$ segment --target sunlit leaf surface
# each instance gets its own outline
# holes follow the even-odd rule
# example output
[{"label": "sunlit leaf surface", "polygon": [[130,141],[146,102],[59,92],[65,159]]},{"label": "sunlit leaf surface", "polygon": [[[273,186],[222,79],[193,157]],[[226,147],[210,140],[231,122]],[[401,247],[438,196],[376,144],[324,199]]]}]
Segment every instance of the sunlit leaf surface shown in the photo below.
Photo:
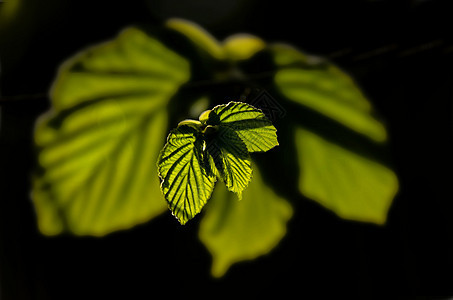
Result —
[{"label": "sunlit leaf surface", "polygon": [[389,207],[398,189],[398,182],[394,172],[381,164],[338,146],[309,131],[298,128],[295,135],[299,166],[300,166],[299,188],[302,193],[337,213],[341,218],[384,224],[386,220]]},{"label": "sunlit leaf surface", "polygon": [[259,51],[265,48],[266,45],[264,41],[257,37],[252,35],[246,34],[237,34],[227,38],[223,43],[223,47],[229,58],[236,61],[249,59],[253,55]]},{"label": "sunlit leaf surface", "polygon": [[274,193],[262,180],[258,167],[254,164],[254,174],[253,179],[243,194],[243,200],[240,201],[222,185],[217,186],[211,199],[206,206],[205,213],[200,225],[199,237],[213,255],[212,276],[221,277],[229,268],[233,264],[240,261],[253,259],[268,252],[278,244],[286,232],[286,224],[292,215],[292,209],[288,202]]},{"label": "sunlit leaf surface", "polygon": [[240,200],[242,197],[242,191],[246,188],[250,181],[252,176],[252,172],[251,159],[246,146],[236,133],[232,130],[228,128],[220,127],[217,135],[214,140],[208,142],[206,148],[208,153],[213,159],[215,166],[229,191],[236,193]]},{"label": "sunlit leaf surface", "polygon": [[155,39],[136,29],[130,28],[125,30],[114,40],[83,51],[62,66],[51,92],[52,110],[41,118],[36,125],[35,140],[38,150],[39,169],[34,178],[32,197],[36,205],[39,227],[44,234],[51,235],[66,231],[81,235],[101,235],[141,223],[162,212],[166,205],[160,191],[156,170],[156,161],[167,132],[167,104],[180,85],[189,79],[189,63]]},{"label": "sunlit leaf surface", "polygon": [[216,176],[210,176],[203,170],[202,157],[203,144],[200,137],[201,133],[196,129],[187,125],[183,125],[171,131],[166,144],[158,157],[159,175],[162,180],[161,188],[172,212],[182,225],[199,213],[210,197],[216,180]]},{"label": "sunlit leaf surface", "polygon": [[167,21],[166,24],[167,27],[180,32],[190,39],[196,46],[198,50],[204,51],[214,58],[220,60],[225,58],[225,52],[220,44],[212,35],[197,24],[183,19],[174,18]]},{"label": "sunlit leaf surface", "polygon": [[[294,50],[280,47],[274,48],[276,62],[284,65],[275,75],[275,83],[280,92],[289,99],[316,111],[342,124],[359,133],[367,136],[371,139],[378,142],[382,142],[386,140],[387,136],[384,126],[373,116],[371,105],[350,77],[334,66],[324,62],[315,62],[311,63],[306,57]],[[304,66],[293,67],[301,62]]]},{"label": "sunlit leaf surface", "polygon": [[[367,149],[362,143],[381,145],[387,140],[387,134],[384,126],[374,115],[371,105],[350,77],[331,64],[323,60],[307,56],[288,46],[277,45],[272,48],[274,62],[278,67],[274,79],[275,85],[286,101],[308,108],[331,122],[329,127],[310,124],[304,117],[306,110],[300,110],[300,116],[294,115],[293,122],[299,126],[295,131],[295,142],[299,167],[299,191],[304,195],[314,200],[343,218],[351,220],[385,224],[388,210],[398,189],[398,181],[395,173],[382,163],[365,157],[359,150]],[[308,125],[318,128],[316,132],[305,130]],[[353,143],[344,143],[347,135],[352,136]],[[352,132],[346,135],[345,130]],[[362,140],[357,138],[363,136]]]},{"label": "sunlit leaf surface", "polygon": [[[201,27],[187,20],[173,19],[166,23],[167,29],[176,31],[185,42],[180,48],[171,50],[159,41],[136,29],[127,29],[117,39],[83,51],[62,66],[51,92],[53,109],[37,122],[35,138],[38,152],[39,170],[34,175],[32,196],[36,207],[40,231],[49,235],[67,231],[82,235],[101,235],[146,221],[164,210],[166,205],[159,188],[156,162],[167,133],[168,120],[183,101],[191,103],[186,96],[203,99],[201,107],[210,107],[208,101],[219,103],[218,97],[229,96],[228,84],[236,82],[246,90],[257,87],[268,90],[279,109],[287,109],[285,116],[277,121],[283,130],[278,165],[287,166],[289,175],[297,163],[298,178],[275,181],[289,185],[282,188],[293,189],[323,205],[343,218],[380,224],[385,222],[387,211],[398,188],[398,182],[394,172],[380,162],[371,159],[358,149],[367,149],[362,142],[383,146],[388,138],[385,128],[376,116],[370,103],[351,78],[329,62],[309,56],[288,45],[264,43],[261,39],[250,35],[235,35],[220,43]],[[256,111],[251,110],[248,118],[239,121],[238,114],[221,112],[224,105],[217,107],[218,123],[212,124],[215,135],[225,135],[233,144],[221,139],[215,144],[205,143],[207,154],[201,158],[208,177],[221,176],[229,188],[219,183],[208,203],[200,226],[200,238],[213,255],[212,275],[221,277],[233,263],[257,257],[270,251],[285,236],[287,220],[292,216],[291,206],[274,192],[275,183],[264,184],[256,165],[251,182],[234,176],[235,172],[226,168],[227,163],[241,171],[243,179],[251,174],[251,162],[247,152],[266,151],[278,144],[275,128]],[[196,176],[186,178],[186,190],[175,190],[174,196],[183,191],[194,193]],[[198,78],[184,86],[186,91],[177,90],[189,80],[191,70]],[[196,147],[185,154],[196,158]],[[243,191],[243,202],[227,189],[239,194]],[[344,143],[345,136],[352,137],[352,143]],[[265,173],[271,179],[282,175]],[[225,124],[216,128],[221,117]],[[181,57],[187,51],[190,60]],[[193,214],[201,206],[194,205]],[[168,107],[170,98],[174,106]]]},{"label": "sunlit leaf surface", "polygon": [[233,192],[237,193],[240,199],[242,191],[246,188],[251,178],[252,173],[251,162],[248,152],[263,151],[267,151],[278,145],[276,129],[263,113],[263,112],[248,104],[239,102],[230,102],[226,105],[219,105],[215,107],[209,113],[209,118],[204,115],[200,116],[200,120],[206,119],[207,125],[218,127],[216,134],[212,140],[207,142],[207,151],[211,155],[216,166],[228,189]]},{"label": "sunlit leaf surface", "polygon": [[[237,102],[231,102],[226,105],[221,105],[214,107],[213,112],[219,117],[218,124],[222,127],[233,130],[245,144],[249,152],[267,151],[278,145],[276,130],[272,123],[263,113],[263,112],[248,104]],[[217,123],[213,123],[213,125],[217,125]]]},{"label": "sunlit leaf surface", "polygon": [[164,147],[161,152],[157,163],[160,177],[162,181],[161,188],[170,209],[180,222],[184,224],[200,212],[212,193],[217,176],[221,177],[229,191],[236,193],[239,199],[243,198],[242,193],[251,180],[252,172],[251,160],[248,148],[258,151],[267,151],[278,144],[275,128],[261,111],[250,105],[239,102],[231,102],[226,105],[219,105],[202,113],[197,120],[187,119],[180,122],[177,128],[172,130]]},{"label": "sunlit leaf surface", "polygon": [[257,37],[249,34],[237,34],[229,37],[222,43],[215,39],[212,35],[197,24],[187,20],[176,18],[172,18],[166,22],[166,26],[185,35],[195,46],[197,50],[206,53],[209,57],[219,61],[225,61],[229,60],[236,61],[245,60],[249,58],[258,51],[264,49],[266,45],[264,41]]}]

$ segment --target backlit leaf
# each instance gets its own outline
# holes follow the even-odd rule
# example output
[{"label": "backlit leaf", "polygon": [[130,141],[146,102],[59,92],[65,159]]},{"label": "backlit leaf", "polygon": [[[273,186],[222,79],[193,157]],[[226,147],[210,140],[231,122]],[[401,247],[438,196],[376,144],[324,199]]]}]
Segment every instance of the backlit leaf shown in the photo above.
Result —
[{"label": "backlit leaf", "polygon": [[35,141],[38,152],[39,168],[34,177],[32,197],[36,206],[39,228],[45,234],[51,235],[66,231],[81,235],[103,235],[116,230],[127,228],[146,221],[165,210],[165,202],[160,191],[155,164],[166,134],[168,114],[167,105],[180,86],[189,79],[189,63],[157,40],[134,28],[130,28],[123,31],[115,40],[95,46],[81,52],[64,64],[60,69],[51,92],[52,110],[38,120],[35,133]]},{"label": "backlit leaf", "polygon": [[248,59],[256,53],[261,50],[265,48],[265,42],[259,38],[255,36],[248,34],[237,34],[227,38],[223,43],[223,47],[229,58],[236,61],[244,60]]},{"label": "backlit leaf", "polygon": [[[290,100],[305,106],[322,114],[377,142],[384,142],[387,138],[386,130],[382,123],[374,117],[371,105],[360,90],[349,76],[333,65],[323,61],[311,61],[294,49],[279,46],[273,48],[275,62],[282,65],[275,75],[274,79],[277,87],[282,94]],[[302,66],[297,66],[297,64],[302,64]]]},{"label": "backlit leaf", "polygon": [[224,186],[219,184],[214,191],[212,198],[206,206],[205,213],[200,225],[199,238],[206,246],[213,256],[212,275],[218,277],[222,276],[233,264],[240,261],[253,259],[267,253],[276,246],[286,233],[286,224],[292,215],[292,208],[288,202],[274,193],[263,181],[258,168],[254,164],[254,176],[249,186],[244,192],[242,201],[238,201]]},{"label": "backlit leaf", "polygon": [[221,43],[208,32],[197,24],[187,20],[176,18],[171,18],[166,23],[166,27],[170,28],[183,34],[194,44],[197,50],[206,54],[211,58],[218,61],[224,61],[228,60],[237,61],[245,60],[249,58],[257,52],[263,49],[266,45],[264,41],[257,37],[249,34],[237,34],[229,37]]},{"label": "backlit leaf", "polygon": [[214,138],[208,141],[206,147],[207,154],[211,156],[216,167],[228,190],[237,194],[240,200],[241,199],[242,191],[246,188],[250,181],[252,176],[252,169],[250,156],[244,143],[234,131],[226,127],[219,127],[218,131]]},{"label": "backlit leaf", "polygon": [[[219,42],[197,24],[179,19],[172,19],[166,23],[167,30],[176,31],[168,45],[179,47],[176,53],[161,42],[134,28],[127,29],[116,39],[81,52],[62,66],[51,92],[52,110],[37,121],[35,137],[38,153],[39,171],[34,175],[32,196],[36,207],[40,231],[46,234],[57,234],[66,231],[82,235],[102,235],[146,221],[165,210],[165,201],[160,188],[155,164],[167,133],[167,123],[177,118],[198,98],[199,107],[184,117],[192,117],[222,97],[240,93],[236,88],[242,85],[245,95],[252,95],[256,86],[268,90],[280,108],[288,111],[278,124],[283,128],[281,153],[274,153],[283,172],[265,175],[272,179],[289,173],[298,162],[299,177],[292,180],[275,180],[286,188],[298,188],[301,193],[330,209],[343,218],[382,224],[398,186],[396,176],[388,167],[363,155],[343,140],[345,131],[380,146],[388,139],[385,128],[375,115],[372,106],[351,78],[332,64],[304,54],[292,47],[281,44],[268,45],[257,37],[241,34]],[[162,186],[171,210],[183,224],[198,213],[211,194],[216,176],[222,178],[228,188],[219,183],[206,207],[206,213],[200,224],[200,238],[213,255],[212,275],[221,277],[234,262],[255,258],[269,252],[284,236],[292,210],[288,202],[275,194],[273,189],[263,181],[256,165],[251,182],[252,168],[249,152],[266,151],[278,145],[276,129],[260,110],[246,104],[234,102],[220,106],[200,117],[200,121],[185,120],[167,137],[171,141],[159,159],[164,165],[161,170]],[[245,198],[239,202],[230,190]],[[362,140],[352,140],[361,148]],[[238,83],[229,91],[230,82]],[[205,134],[201,140],[198,133]]]},{"label": "backlit leaf", "polygon": [[162,180],[161,188],[163,193],[174,216],[178,219],[181,224],[185,224],[189,220],[199,213],[210,197],[216,180],[216,176],[208,176],[203,169],[202,161],[203,143],[200,132],[196,129],[189,125],[180,125],[169,134],[167,142],[160,154],[158,160],[158,167],[159,175]]},{"label": "backlit leaf", "polygon": [[[297,125],[294,136],[298,163],[300,172],[298,190],[304,195],[314,200],[343,218],[352,220],[384,224],[386,220],[388,210],[398,189],[398,181],[395,173],[379,161],[366,157],[366,152],[375,149],[382,151],[381,145],[388,139],[384,125],[376,118],[370,103],[350,77],[327,61],[304,55],[292,47],[281,45],[274,45],[271,50],[275,63],[278,67],[274,79],[275,86],[285,100],[290,102],[292,106],[293,123]],[[317,123],[309,123],[307,110],[300,110],[302,106],[319,114],[327,125],[321,126]],[[314,127],[315,131],[307,130]],[[348,139],[353,141],[348,143]]]},{"label": "backlit leaf", "polygon": [[278,145],[276,130],[271,121],[264,115],[262,111],[248,104],[239,102],[231,102],[226,105],[218,105],[212,110],[218,117],[218,121],[211,118],[208,124],[217,125],[233,130],[242,140],[245,144],[249,152],[263,151],[267,151]]},{"label": "backlit leaf", "polygon": [[198,50],[206,51],[209,55],[216,59],[220,60],[225,58],[225,52],[220,44],[212,35],[197,24],[183,19],[176,18],[172,18],[166,22],[166,26],[183,34],[193,42],[196,46]]},{"label": "backlit leaf", "polygon": [[393,171],[379,163],[338,146],[305,129],[297,129],[295,137],[301,175],[299,177],[299,189],[305,195],[332,210],[342,218],[379,224],[385,224],[389,207],[398,189],[398,180]]}]

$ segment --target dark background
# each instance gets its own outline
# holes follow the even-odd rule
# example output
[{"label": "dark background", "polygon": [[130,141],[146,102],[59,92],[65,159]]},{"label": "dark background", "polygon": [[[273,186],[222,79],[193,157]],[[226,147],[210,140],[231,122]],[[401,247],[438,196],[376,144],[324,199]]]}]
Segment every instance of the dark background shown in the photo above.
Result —
[{"label": "dark background", "polygon": [[[22,8],[9,27],[0,29],[1,94],[0,169],[0,299],[80,299],[120,297],[135,299],[156,297],[231,298],[260,297],[267,296],[319,298],[330,293],[363,299],[401,298],[406,299],[445,299],[453,294],[453,248],[452,133],[453,66],[452,17],[446,1],[302,1],[299,5],[287,0],[271,2],[255,1],[73,1],[42,0],[38,1],[22,1]],[[209,274],[211,256],[198,240],[196,223],[182,228],[168,212],[146,224],[99,239],[64,236],[53,238],[41,236],[36,228],[34,211],[29,197],[30,187],[29,176],[33,165],[32,134],[35,118],[50,107],[46,95],[59,64],[85,46],[112,38],[126,25],[141,22],[158,25],[166,18],[176,15],[197,21],[220,39],[237,32],[249,32],[270,41],[285,41],[307,52],[327,57],[353,76],[385,120],[389,130],[393,164],[400,180],[400,191],[391,209],[387,226],[381,227],[342,220],[313,202],[304,201],[295,205],[295,214],[288,226],[288,234],[270,254],[253,261],[235,264],[222,279],[212,279]]]}]

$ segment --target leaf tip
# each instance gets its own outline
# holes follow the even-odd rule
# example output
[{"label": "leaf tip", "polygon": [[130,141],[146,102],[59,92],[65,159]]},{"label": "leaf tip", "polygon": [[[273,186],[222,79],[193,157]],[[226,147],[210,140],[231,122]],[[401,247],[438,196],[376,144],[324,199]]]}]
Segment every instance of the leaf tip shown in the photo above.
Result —
[{"label": "leaf tip", "polygon": [[176,217],[176,218],[180,224],[181,225],[183,226],[187,224],[188,220],[184,219],[181,219]]}]

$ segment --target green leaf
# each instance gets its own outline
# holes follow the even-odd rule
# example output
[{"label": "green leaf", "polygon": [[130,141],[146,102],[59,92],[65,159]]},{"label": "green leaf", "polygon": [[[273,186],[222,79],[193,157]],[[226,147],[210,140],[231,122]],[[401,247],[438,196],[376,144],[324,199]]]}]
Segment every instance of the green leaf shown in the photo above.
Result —
[{"label": "green leaf", "polygon": [[185,35],[188,38],[196,45],[197,49],[204,51],[214,58],[220,60],[225,59],[225,52],[220,44],[212,35],[197,24],[187,20],[177,18],[173,18],[166,21],[166,26]]},{"label": "green leaf", "polygon": [[160,191],[158,178],[155,174],[155,163],[165,137],[168,119],[167,105],[182,84],[188,81],[190,74],[189,63],[156,39],[135,28],[127,28],[114,40],[86,49],[62,65],[51,91],[52,110],[38,120],[35,133],[35,141],[38,152],[39,169],[34,176],[32,197],[36,207],[39,227],[42,233],[52,235],[67,231],[80,235],[103,235],[116,230],[125,229],[146,221],[165,210],[165,202]]},{"label": "green leaf", "polygon": [[263,151],[267,151],[278,145],[276,130],[271,121],[264,115],[262,111],[248,104],[239,102],[230,102],[226,105],[218,105],[212,110],[216,115],[215,117],[210,115],[210,119],[207,124],[216,125],[233,130],[245,144],[249,152]]},{"label": "green leaf", "polygon": [[278,145],[276,129],[263,113],[258,109],[248,104],[239,102],[230,102],[225,105],[218,105],[211,110],[207,111],[200,115],[200,120],[209,126],[213,126],[218,128],[215,136],[207,141],[207,151],[211,155],[218,170],[228,189],[238,194],[238,196],[241,200],[241,193],[247,186],[251,178],[252,173],[251,162],[248,152],[263,151],[267,151]]},{"label": "green leaf", "polygon": [[185,36],[195,45],[196,49],[206,54],[211,58],[218,61],[226,61],[224,60],[239,61],[248,59],[253,55],[265,47],[264,41],[259,38],[249,34],[238,34],[230,36],[222,43],[220,42],[208,32],[197,24],[187,20],[176,18],[172,18],[166,22],[166,27],[170,28],[181,33]]},{"label": "green leaf", "polygon": [[200,114],[199,121],[193,120],[185,120],[179,123],[177,128],[169,136],[167,142],[159,157],[158,162],[159,175],[162,180],[162,190],[172,212],[183,225],[199,213],[211,195],[217,175],[221,177],[229,190],[237,194],[240,200],[242,196],[242,192],[250,182],[252,175],[252,169],[250,155],[244,140],[250,145],[262,151],[267,151],[277,144],[276,130],[262,112],[248,104],[237,102],[231,102],[226,105],[219,105],[212,110],[208,110]]},{"label": "green leaf", "polygon": [[[164,44],[136,29],[127,29],[115,40],[84,50],[61,67],[51,93],[53,109],[37,122],[35,137],[40,167],[33,180],[33,200],[36,206],[40,230],[47,235],[67,231],[78,234],[101,235],[146,221],[165,210],[165,204],[155,171],[155,165],[167,131],[167,124],[191,115],[187,112],[195,99],[203,99],[200,111],[208,107],[208,102],[225,96],[225,89],[233,80],[248,90],[250,82],[269,91],[287,111],[286,117],[280,121],[282,149],[273,153],[278,160],[261,169],[268,171],[277,166],[282,170],[265,178],[273,179],[265,185],[257,169],[251,182],[243,179],[251,177],[251,164],[248,152],[267,151],[278,144],[275,129],[259,110],[233,103],[219,106],[199,118],[200,122],[186,119],[177,129],[192,132],[185,157],[193,157],[197,168],[202,170],[203,180],[222,177],[229,189],[239,194],[248,186],[243,193],[244,201],[238,201],[221,183],[213,194],[200,225],[200,238],[213,255],[213,274],[221,277],[234,262],[257,257],[269,252],[285,234],[286,223],[292,214],[291,206],[272,190],[299,188],[301,193],[319,202],[344,218],[382,223],[398,184],[395,174],[381,163],[362,156],[362,138],[382,146],[387,138],[385,128],[375,115],[369,102],[351,78],[328,62],[310,57],[286,45],[267,45],[257,37],[242,35],[229,36],[222,44],[199,26],[188,21],[174,19],[167,22],[168,44],[177,47],[177,54]],[[163,189],[175,196],[190,192],[192,196],[171,202],[179,215],[184,208],[184,201],[193,202],[197,193],[193,166],[179,164],[180,169],[192,174],[179,181],[180,189],[164,184]],[[186,205],[185,221],[194,215],[204,203]],[[345,131],[351,132],[356,148],[343,141]],[[202,132],[204,145],[196,137],[195,131]],[[204,196],[212,190],[209,180]],[[166,170],[168,177],[177,174]],[[186,55],[190,62],[178,55]],[[284,180],[277,174],[286,174]],[[297,161],[300,168],[293,168]]]},{"label": "green leaf", "polygon": [[220,126],[214,137],[207,141],[206,148],[207,154],[211,156],[218,172],[226,185],[229,191],[236,193],[241,200],[242,191],[246,188],[250,181],[252,176],[252,169],[250,156],[244,143],[239,137],[238,134],[229,128]]},{"label": "green leaf", "polygon": [[169,207],[173,214],[179,221],[183,225],[201,211],[202,208],[210,197],[214,188],[216,177],[207,175],[203,168],[202,160],[203,142],[200,131],[188,125],[182,125],[173,130],[169,135],[167,141],[158,158],[158,169],[159,175],[162,180],[161,188]]},{"label": "green leaf", "polygon": [[379,224],[385,224],[389,207],[398,189],[398,180],[393,171],[379,163],[336,145],[305,129],[298,128],[295,135],[299,163],[300,167],[299,188],[302,193],[326,207],[332,210],[342,218]]},{"label": "green leaf", "polygon": [[235,201],[233,195],[227,191],[223,185],[218,185],[206,207],[204,216],[200,224],[199,237],[213,256],[212,275],[218,277],[223,276],[232,264],[245,260],[250,260],[262,255],[266,254],[276,246],[286,233],[286,224],[292,215],[292,208],[288,202],[274,193],[272,189],[263,182],[259,170],[255,164],[254,177],[248,188],[244,192],[243,201]]},{"label": "green leaf", "polygon": [[276,64],[282,66],[276,73],[274,78],[276,86],[281,93],[290,100],[307,107],[324,115],[359,133],[364,135],[377,142],[384,142],[387,138],[385,127],[382,124],[373,114],[371,105],[351,78],[335,66],[324,61],[310,59],[293,49],[287,47],[275,46],[271,49],[274,53],[274,59]]},{"label": "green leaf", "polygon": [[224,50],[229,58],[235,61],[247,60],[260,50],[264,49],[266,45],[264,41],[257,37],[249,34],[237,34],[228,37],[223,43]]},{"label": "green leaf", "polygon": [[[304,55],[292,47],[281,45],[274,45],[271,50],[277,69],[274,79],[275,86],[285,100],[291,103],[290,115],[295,126],[295,146],[299,167],[298,188],[301,193],[331,210],[344,219],[382,224],[386,221],[388,210],[398,189],[398,181],[395,173],[375,157],[381,157],[382,146],[387,139],[387,133],[383,124],[377,119],[370,103],[350,77],[327,61]],[[319,125],[322,121],[326,125]]]}]

